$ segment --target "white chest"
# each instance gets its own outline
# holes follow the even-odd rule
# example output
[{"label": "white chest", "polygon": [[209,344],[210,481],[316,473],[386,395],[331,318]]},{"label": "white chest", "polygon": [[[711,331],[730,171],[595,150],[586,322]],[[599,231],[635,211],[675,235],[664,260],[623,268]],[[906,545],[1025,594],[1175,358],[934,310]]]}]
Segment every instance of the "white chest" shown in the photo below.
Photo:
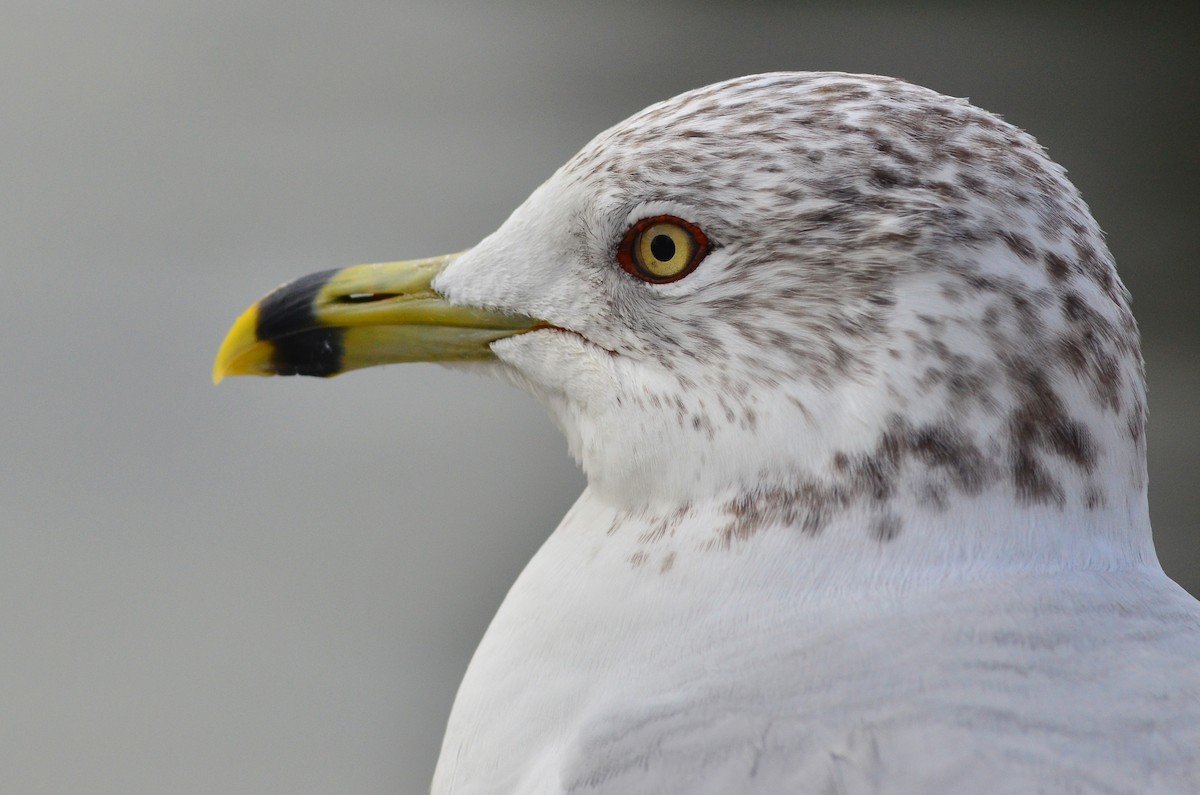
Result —
[{"label": "white chest", "polygon": [[[999,770],[1028,759],[1030,780],[1044,781],[1075,764],[1072,754],[1091,759],[1096,733],[1122,736],[1140,721],[1162,719],[1166,683],[1182,658],[1200,651],[1200,634],[1146,662],[1147,671],[1128,670],[1125,661],[1157,641],[1172,643],[1171,585],[1156,572],[979,572],[970,580],[863,589],[858,582],[832,588],[821,563],[835,557],[837,534],[799,540],[784,527],[726,549],[715,549],[694,531],[712,524],[710,515],[665,525],[653,517],[620,517],[587,492],[514,584],[477,650],[456,698],[433,783],[433,795],[600,793],[796,792],[795,781],[842,780],[830,758],[895,767],[888,775],[922,781],[934,752],[967,777],[981,775],[971,761],[985,748]],[[1157,746],[1128,747],[1125,768],[1150,760],[1171,766]]]},{"label": "white chest", "polygon": [[738,601],[752,602],[754,611],[770,610],[760,598],[735,590],[716,593],[716,579],[733,575],[723,554],[724,571],[695,559],[697,543],[673,543],[669,537],[674,529],[660,517],[622,517],[587,491],[514,584],[476,651],[455,701],[434,781],[433,793],[513,792],[534,793],[556,778],[565,744],[598,715],[660,698],[667,692],[688,689],[689,679],[704,673],[701,657],[732,641],[722,628],[734,625],[750,631]]}]

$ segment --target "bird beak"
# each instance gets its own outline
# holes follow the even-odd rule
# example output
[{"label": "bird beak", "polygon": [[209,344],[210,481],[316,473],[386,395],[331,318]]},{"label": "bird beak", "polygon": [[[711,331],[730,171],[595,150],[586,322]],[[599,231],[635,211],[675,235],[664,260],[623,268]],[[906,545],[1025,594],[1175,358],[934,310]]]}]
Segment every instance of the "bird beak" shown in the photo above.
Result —
[{"label": "bird beak", "polygon": [[459,254],[420,260],[363,265],[311,274],[280,287],[247,309],[232,326],[220,348],[213,369],[214,384],[231,375],[307,375],[327,377],[351,370],[389,363],[428,361],[481,361],[495,359],[489,345],[497,340],[535,329],[540,323],[531,318],[451,305],[430,286],[434,278]]}]

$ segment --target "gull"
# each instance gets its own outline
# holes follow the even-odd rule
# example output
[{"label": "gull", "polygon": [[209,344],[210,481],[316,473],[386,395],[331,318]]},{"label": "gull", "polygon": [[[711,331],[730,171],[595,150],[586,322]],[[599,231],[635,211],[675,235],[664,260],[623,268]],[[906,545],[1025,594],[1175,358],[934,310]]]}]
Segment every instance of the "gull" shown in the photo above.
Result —
[{"label": "gull", "polygon": [[1163,574],[1153,549],[1147,499],[1145,382],[1136,322],[1100,230],[1073,184],[1030,135],[967,102],[887,77],[826,73],[775,73],[732,79],[657,103],[598,136],[538,188],[499,229],[463,254],[321,272],[279,287],[240,316],[219,351],[213,375],[328,375],[396,361],[441,361],[511,380],[546,406],[587,477],[587,488],[511,587],[471,661],[449,717],[432,792],[540,795],[800,793],[1200,793],[1200,604]]}]

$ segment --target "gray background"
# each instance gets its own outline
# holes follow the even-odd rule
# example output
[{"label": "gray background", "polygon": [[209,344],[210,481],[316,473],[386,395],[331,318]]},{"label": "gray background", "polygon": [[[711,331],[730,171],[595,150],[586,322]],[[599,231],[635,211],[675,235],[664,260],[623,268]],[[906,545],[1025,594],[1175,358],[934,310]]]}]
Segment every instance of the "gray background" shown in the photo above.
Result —
[{"label": "gray background", "polygon": [[729,76],[776,69],[837,69],[894,74],[973,101],[1032,131],[1071,172],[1107,233],[1143,325],[1151,386],[1151,497],[1161,559],[1170,574],[1200,593],[1200,489],[1196,486],[1200,334],[1196,317],[1200,167],[1196,27],[1180,13],[1123,10],[1117,5],[898,6],[684,5],[419,2],[105,2],[7,2],[0,6],[0,485],[0,791],[19,793],[418,793],[427,787],[451,698],[471,652],[508,585],[583,486],[558,436],[531,400],[507,387],[426,365],[386,368],[332,380],[240,379],[212,388],[210,363],[227,326],[247,304],[278,283],[319,268],[465,249],[497,226],[525,195],[595,133],[655,100]]}]

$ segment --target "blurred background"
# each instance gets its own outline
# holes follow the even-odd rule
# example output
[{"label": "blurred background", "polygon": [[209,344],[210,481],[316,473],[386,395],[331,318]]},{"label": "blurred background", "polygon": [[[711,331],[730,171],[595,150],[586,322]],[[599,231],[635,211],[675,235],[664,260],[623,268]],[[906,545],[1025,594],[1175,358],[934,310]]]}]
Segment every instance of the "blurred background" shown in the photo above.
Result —
[{"label": "blurred background", "polygon": [[584,485],[557,433],[530,399],[510,388],[423,364],[363,372],[330,381],[237,379],[213,389],[209,370],[220,339],[241,309],[280,282],[321,268],[463,250],[488,233],[538,184],[594,134],[654,101],[727,77],[769,70],[844,70],[892,74],[974,102],[1031,131],[1070,172],[1107,233],[1142,325],[1151,387],[1151,502],[1158,547],[1167,573],[1200,594],[1200,412],[1200,320],[1200,147],[1197,27],[1186,12],[1096,4],[686,4],[339,0],[335,2],[4,1],[0,37],[0,502],[0,790],[16,793],[416,793],[426,791],[453,694],[471,653],[506,589]]}]

